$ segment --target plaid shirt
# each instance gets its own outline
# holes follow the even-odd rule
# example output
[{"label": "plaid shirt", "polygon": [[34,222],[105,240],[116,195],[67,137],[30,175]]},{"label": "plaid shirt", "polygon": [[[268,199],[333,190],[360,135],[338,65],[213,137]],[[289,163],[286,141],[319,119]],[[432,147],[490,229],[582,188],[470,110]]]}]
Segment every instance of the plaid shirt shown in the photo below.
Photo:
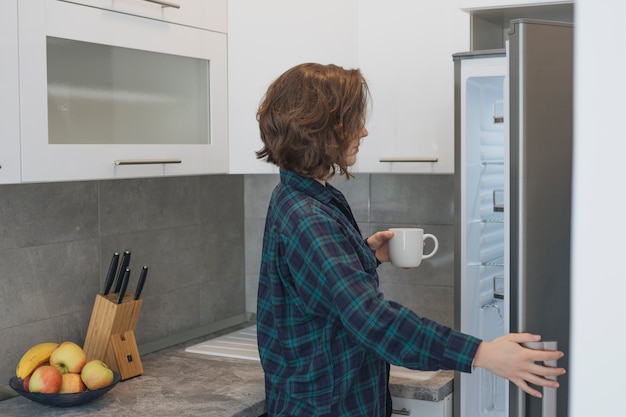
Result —
[{"label": "plaid shirt", "polygon": [[360,416],[381,417],[385,415],[387,384],[387,363],[423,370],[451,369],[469,372],[480,340],[418,316],[407,308],[385,299],[380,291],[376,268],[378,264],[373,252],[364,242],[344,195],[330,184],[323,185],[314,180],[302,177],[292,172],[281,170],[279,183],[272,194],[266,220],[257,307],[257,326],[259,350],[265,377],[268,416]]}]

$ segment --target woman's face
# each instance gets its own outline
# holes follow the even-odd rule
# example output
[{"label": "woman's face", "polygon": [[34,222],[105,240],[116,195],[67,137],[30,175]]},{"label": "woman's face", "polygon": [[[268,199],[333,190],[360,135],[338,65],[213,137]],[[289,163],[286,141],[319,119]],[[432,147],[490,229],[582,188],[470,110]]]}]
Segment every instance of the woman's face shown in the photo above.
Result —
[{"label": "woman's face", "polygon": [[353,142],[353,143],[348,149],[348,154],[346,160],[348,166],[353,166],[356,162],[356,157],[359,150],[359,147],[362,139],[368,135],[367,128],[363,127],[358,136]]}]

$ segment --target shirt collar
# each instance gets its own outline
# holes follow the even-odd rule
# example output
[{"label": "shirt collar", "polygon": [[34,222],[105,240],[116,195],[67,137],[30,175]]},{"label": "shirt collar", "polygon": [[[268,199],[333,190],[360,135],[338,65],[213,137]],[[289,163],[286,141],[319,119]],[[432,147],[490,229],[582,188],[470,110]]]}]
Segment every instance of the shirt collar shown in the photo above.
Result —
[{"label": "shirt collar", "polygon": [[281,168],[280,171],[280,179],[282,183],[306,194],[324,203],[328,204],[333,199],[334,189],[327,181],[325,186],[314,179],[302,176],[292,171],[285,170]]}]

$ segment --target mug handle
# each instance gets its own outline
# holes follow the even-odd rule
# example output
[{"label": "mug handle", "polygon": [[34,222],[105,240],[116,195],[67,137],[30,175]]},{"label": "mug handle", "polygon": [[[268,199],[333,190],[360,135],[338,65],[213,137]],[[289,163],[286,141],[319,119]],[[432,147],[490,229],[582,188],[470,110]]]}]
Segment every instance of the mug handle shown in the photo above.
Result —
[{"label": "mug handle", "polygon": [[432,251],[428,254],[422,256],[422,259],[427,259],[433,256],[438,250],[438,240],[435,235],[429,234],[424,234],[423,239],[424,240],[428,239],[426,238],[431,238],[434,242],[434,247]]}]

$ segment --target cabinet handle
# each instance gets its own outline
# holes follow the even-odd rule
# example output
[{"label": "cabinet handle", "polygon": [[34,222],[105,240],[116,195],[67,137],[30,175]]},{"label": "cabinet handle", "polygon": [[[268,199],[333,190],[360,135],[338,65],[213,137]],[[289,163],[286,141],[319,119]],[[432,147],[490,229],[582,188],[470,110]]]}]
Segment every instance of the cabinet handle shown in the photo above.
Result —
[{"label": "cabinet handle", "polygon": [[403,408],[399,410],[397,409],[392,409],[392,414],[397,415],[405,416],[409,416],[411,415],[411,411],[406,409],[407,408]]},{"label": "cabinet handle", "polygon": [[182,163],[182,159],[176,159],[136,159],[118,160],[114,161],[115,165],[140,165],[161,164],[178,164]]},{"label": "cabinet handle", "polygon": [[158,4],[162,6],[163,7],[170,7],[178,9],[180,9],[181,6],[178,4],[162,0],[144,0],[144,1]]},{"label": "cabinet handle", "polygon": [[390,157],[388,158],[381,158],[380,157],[379,162],[389,162],[394,163],[398,162],[402,163],[409,162],[417,162],[421,163],[426,162],[432,163],[434,162],[438,162],[438,157],[424,157],[402,158],[396,158]]}]

